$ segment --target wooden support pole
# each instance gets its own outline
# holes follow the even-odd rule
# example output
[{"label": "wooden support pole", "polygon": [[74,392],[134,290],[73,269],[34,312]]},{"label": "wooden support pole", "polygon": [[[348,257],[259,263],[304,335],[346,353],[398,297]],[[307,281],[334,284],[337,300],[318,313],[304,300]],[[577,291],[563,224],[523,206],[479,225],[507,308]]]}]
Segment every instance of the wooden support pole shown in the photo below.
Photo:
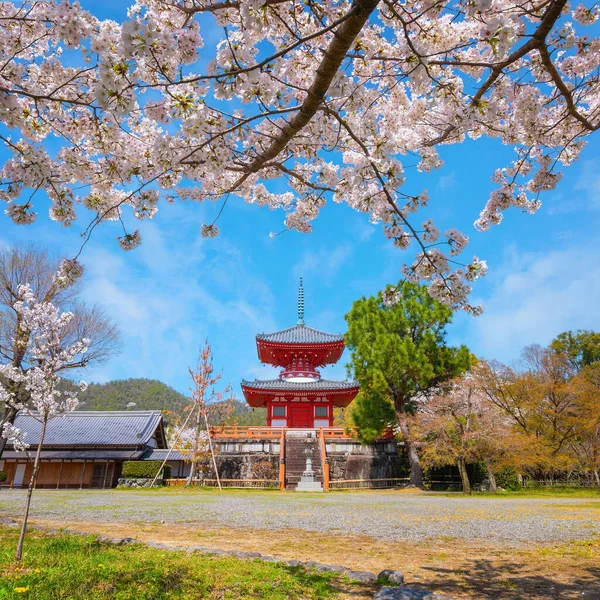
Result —
[{"label": "wooden support pole", "polygon": [[64,459],[62,459],[61,462],[58,476],[56,489],[59,489],[62,473],[64,463]]},{"label": "wooden support pole", "polygon": [[212,439],[209,425],[207,415],[207,411],[204,409],[203,414],[204,420],[207,433],[212,460],[213,465],[218,486],[220,491],[222,491],[222,488],[218,471],[214,449],[212,442]]},{"label": "wooden support pole", "polygon": [[281,490],[285,490],[285,427],[282,427],[280,441],[280,457],[279,480],[279,486]]},{"label": "wooden support pole", "polygon": [[105,468],[103,482],[103,489],[107,488],[106,487],[106,482],[109,470],[109,462],[108,459],[105,465]]},{"label": "wooden support pole", "polygon": [[323,477],[323,490],[328,492],[329,488],[329,465],[327,462],[326,450],[326,446],[323,427],[321,427],[319,432],[320,442],[320,446],[321,462]]},{"label": "wooden support pole", "polygon": [[83,465],[80,478],[80,485],[79,489],[82,489],[85,472],[86,467],[87,459],[84,459]]}]

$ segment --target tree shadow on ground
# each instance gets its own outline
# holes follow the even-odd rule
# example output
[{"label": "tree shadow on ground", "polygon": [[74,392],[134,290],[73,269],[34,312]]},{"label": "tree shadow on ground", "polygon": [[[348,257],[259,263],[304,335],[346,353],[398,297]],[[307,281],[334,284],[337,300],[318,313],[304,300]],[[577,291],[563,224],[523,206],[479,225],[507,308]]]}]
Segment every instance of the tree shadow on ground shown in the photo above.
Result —
[{"label": "tree shadow on ground", "polygon": [[450,595],[457,594],[475,598],[483,598],[509,600],[531,600],[568,599],[573,598],[589,600],[600,600],[600,567],[590,566],[581,568],[579,575],[567,574],[564,580],[532,571],[531,566],[517,563],[497,562],[483,559],[466,562],[460,569],[449,569],[438,567],[422,567],[436,576],[428,587]]}]

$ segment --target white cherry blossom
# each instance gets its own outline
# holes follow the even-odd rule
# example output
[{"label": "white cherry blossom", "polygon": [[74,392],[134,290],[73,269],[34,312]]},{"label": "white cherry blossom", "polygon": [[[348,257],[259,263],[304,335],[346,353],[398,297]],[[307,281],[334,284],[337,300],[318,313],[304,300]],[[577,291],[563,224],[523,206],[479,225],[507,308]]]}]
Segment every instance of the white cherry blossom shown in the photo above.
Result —
[{"label": "white cherry blossom", "polygon": [[[37,195],[44,190],[50,199],[50,217],[67,227],[77,218],[90,219],[86,239],[101,221],[120,221],[125,211],[140,219],[154,218],[163,200],[221,201],[222,207],[231,193],[245,201],[285,212],[285,227],[307,233],[327,201],[343,202],[380,225],[393,244],[411,254],[403,270],[407,277],[427,281],[433,294],[454,306],[478,311],[467,303],[472,281],[486,272],[483,260],[462,258],[469,237],[451,227],[443,236],[431,219],[422,228],[416,214],[429,204],[428,192],[415,188],[411,172],[441,169],[440,147],[489,136],[515,149],[515,159],[508,165],[489,165],[496,186],[474,225],[481,231],[501,223],[505,210],[538,211],[543,193],[555,189],[563,170],[579,157],[588,136],[600,127],[600,40],[597,33],[598,5],[584,2],[570,8],[565,0],[333,0],[305,3],[288,0],[137,0],[123,23],[99,19],[74,2],[27,1],[0,3],[0,135],[10,155],[0,170],[0,200],[6,201],[6,214],[18,225],[35,220]],[[139,232],[125,231],[116,240],[128,251],[142,243]],[[201,234],[210,237],[219,233],[215,222],[202,228]],[[212,46],[204,45],[216,32],[202,29],[224,31]]]}]

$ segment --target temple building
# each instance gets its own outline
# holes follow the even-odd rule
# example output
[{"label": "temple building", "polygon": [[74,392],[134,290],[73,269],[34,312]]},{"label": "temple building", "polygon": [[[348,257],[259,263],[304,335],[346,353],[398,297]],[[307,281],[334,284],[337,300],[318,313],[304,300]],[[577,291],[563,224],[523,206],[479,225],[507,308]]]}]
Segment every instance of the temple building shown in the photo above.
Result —
[{"label": "temple building", "polygon": [[[74,411],[53,419],[48,422],[41,453],[41,463],[36,488],[110,488],[116,486],[124,461],[143,460],[150,451],[168,448],[161,411]],[[0,470],[7,474],[5,485],[9,487],[27,487],[31,478],[36,450],[40,440],[41,425],[38,419],[19,412],[14,425],[25,434],[25,441],[30,445],[29,452],[16,451],[9,442],[0,460]]]},{"label": "temple building", "polygon": [[[405,485],[408,479],[398,443],[393,436],[385,436],[366,444],[360,443],[355,428],[334,426],[334,407],[346,408],[360,391],[356,382],[322,379],[319,369],[339,362],[344,350],[344,336],[323,332],[307,326],[304,321],[304,292],[301,279],[298,300],[298,323],[289,329],[255,336],[260,361],[281,368],[278,379],[242,381],[242,389],[249,406],[267,408],[267,426],[218,425],[210,428],[210,435],[216,455],[213,462],[205,455],[195,483],[210,486],[221,485],[229,487],[265,487],[303,491],[325,491],[331,489],[385,488]],[[190,453],[168,447],[162,414],[158,411],[76,411],[49,422],[41,453],[42,462],[37,486],[52,488],[109,488],[118,485],[124,461],[165,460],[172,470],[168,485],[183,485],[190,469]],[[33,454],[40,440],[39,421],[24,414],[18,414],[15,425],[27,435],[26,440],[31,446],[29,454],[18,452],[9,444],[0,461],[0,471],[6,472],[8,478],[0,486],[25,487],[29,482],[33,466]]]},{"label": "temple building", "polygon": [[305,429],[333,426],[333,407],[346,408],[359,392],[359,385],[352,381],[341,381],[322,379],[319,368],[338,362],[344,350],[344,336],[323,332],[304,325],[304,289],[300,278],[298,302],[298,322],[293,327],[272,333],[256,335],[258,356],[262,363],[282,368],[278,379],[268,380],[242,381],[242,389],[246,400],[251,407],[267,407],[267,426]]}]

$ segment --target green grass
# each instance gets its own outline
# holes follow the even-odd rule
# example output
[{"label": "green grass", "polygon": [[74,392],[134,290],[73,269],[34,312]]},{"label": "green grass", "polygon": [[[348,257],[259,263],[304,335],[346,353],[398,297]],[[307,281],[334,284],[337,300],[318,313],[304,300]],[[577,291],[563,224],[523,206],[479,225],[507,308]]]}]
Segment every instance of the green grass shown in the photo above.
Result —
[{"label": "green grass", "polygon": [[149,548],[142,545],[112,546],[103,545],[93,538],[62,534],[51,536],[35,531],[28,532],[25,543],[24,559],[19,565],[13,561],[18,535],[17,528],[0,528],[2,543],[0,549],[0,600],[22,598],[41,600],[70,599],[102,600],[106,599],[127,600],[158,600],[170,598],[203,599],[264,599],[268,600],[303,599],[336,599],[344,597],[339,590],[339,585],[359,591],[359,587],[333,574],[308,571],[300,567],[293,567],[256,560],[245,560]]},{"label": "green grass", "polygon": [[218,487],[194,485],[192,486],[159,486],[151,488],[134,488],[116,487],[114,489],[120,492],[153,494],[168,493],[172,494],[187,493],[187,494],[212,492],[217,493],[226,493],[230,494],[241,493],[258,494],[262,493],[271,494],[282,491],[276,488],[224,488],[220,491]]},{"label": "green grass", "polygon": [[[600,488],[564,487],[548,487],[525,488],[517,491],[502,491],[495,494],[490,492],[473,492],[471,497],[478,498],[482,497],[501,498],[528,497],[562,497],[585,498],[596,498],[600,501]],[[470,497],[457,490],[457,492],[430,492],[441,496],[450,497],[454,497],[458,496],[467,498]]]}]

